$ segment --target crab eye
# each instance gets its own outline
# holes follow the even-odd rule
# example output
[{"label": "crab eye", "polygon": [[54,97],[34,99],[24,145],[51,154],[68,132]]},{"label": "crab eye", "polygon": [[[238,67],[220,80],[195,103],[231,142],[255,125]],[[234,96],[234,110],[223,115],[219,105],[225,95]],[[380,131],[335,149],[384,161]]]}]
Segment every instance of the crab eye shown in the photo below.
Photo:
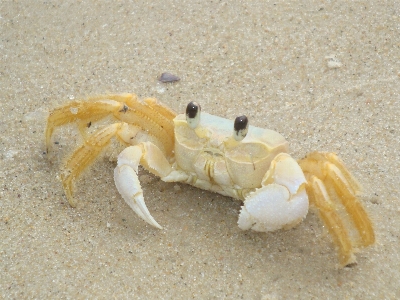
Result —
[{"label": "crab eye", "polygon": [[244,139],[246,136],[248,132],[248,120],[246,116],[244,115],[236,118],[234,124],[234,132],[233,134],[236,141],[240,141]]},{"label": "crab eye", "polygon": [[198,125],[200,121],[201,107],[198,103],[192,101],[187,105],[186,112],[186,119],[188,124],[190,128],[195,129]]}]

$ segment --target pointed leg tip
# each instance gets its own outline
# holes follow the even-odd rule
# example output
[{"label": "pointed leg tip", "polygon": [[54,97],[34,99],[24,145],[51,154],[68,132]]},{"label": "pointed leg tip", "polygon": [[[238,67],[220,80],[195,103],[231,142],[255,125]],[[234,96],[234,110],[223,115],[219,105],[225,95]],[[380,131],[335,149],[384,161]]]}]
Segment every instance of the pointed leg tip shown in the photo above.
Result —
[{"label": "pointed leg tip", "polygon": [[343,268],[347,268],[352,267],[356,265],[357,265],[357,261],[355,255],[352,253],[342,259],[341,262],[340,267]]},{"label": "pointed leg tip", "polygon": [[71,197],[67,197],[69,205],[74,208],[77,206],[77,202]]},{"label": "pointed leg tip", "polygon": [[67,199],[70,206],[74,208],[77,206],[77,202],[73,196],[73,195],[70,189],[66,188],[65,190],[65,194]]}]

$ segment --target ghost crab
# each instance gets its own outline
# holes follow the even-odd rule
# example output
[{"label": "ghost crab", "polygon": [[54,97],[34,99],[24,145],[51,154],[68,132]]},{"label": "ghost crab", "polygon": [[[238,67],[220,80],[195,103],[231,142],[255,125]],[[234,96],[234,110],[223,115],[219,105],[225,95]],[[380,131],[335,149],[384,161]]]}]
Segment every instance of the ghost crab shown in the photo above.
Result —
[{"label": "ghost crab", "polygon": [[[246,116],[240,116],[233,122],[226,119],[201,112],[200,106],[194,102],[189,103],[185,114],[178,115],[151,97],[140,102],[133,94],[94,96],[85,100],[73,101],[52,111],[48,118],[46,133],[46,144],[49,151],[54,128],[73,122],[77,124],[85,142],[67,159],[61,177],[66,196],[71,206],[76,206],[73,191],[74,182],[79,176],[96,158],[114,136],[127,147],[119,155],[114,174],[116,187],[126,202],[144,221],[158,228],[162,228],[150,214],[145,204],[142,190],[137,173],[139,164],[165,182],[182,182],[243,201],[238,221],[239,227],[244,230],[251,229],[264,232],[291,228],[303,220],[308,212],[309,202],[317,209],[321,218],[330,232],[337,247],[341,266],[355,263],[354,248],[369,246],[375,240],[373,227],[358,197],[359,186],[339,158],[333,153],[314,152],[297,162],[287,152],[288,142],[277,132],[248,125]],[[88,137],[85,131],[87,125],[111,115],[119,122],[103,127]]]}]

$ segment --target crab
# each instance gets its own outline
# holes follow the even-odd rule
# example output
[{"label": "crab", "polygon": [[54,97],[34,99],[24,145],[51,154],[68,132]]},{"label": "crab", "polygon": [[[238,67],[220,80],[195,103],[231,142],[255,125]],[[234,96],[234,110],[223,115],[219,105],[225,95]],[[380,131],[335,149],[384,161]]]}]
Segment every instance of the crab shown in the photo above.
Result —
[{"label": "crab", "polygon": [[[157,228],[162,228],[151,215],[146,205],[138,174],[139,165],[166,182],[182,182],[243,201],[237,223],[241,229],[265,232],[293,228],[306,217],[310,205],[316,208],[337,247],[340,267],[356,263],[355,250],[373,244],[375,240],[373,226],[359,198],[360,186],[339,158],[332,152],[314,152],[297,161],[288,154],[288,143],[283,136],[275,131],[249,126],[247,116],[239,116],[233,121],[202,112],[200,105],[195,102],[189,102],[185,114],[177,114],[153,98],[147,98],[140,102],[134,94],[113,94],[72,101],[50,112],[45,133],[47,150],[50,150],[52,134],[57,127],[70,123],[76,123],[84,140],[83,144],[66,160],[61,177],[64,190],[70,205],[75,208],[74,183],[84,170],[90,166],[115,136],[126,147],[118,156],[114,176],[116,188],[126,202],[144,221]],[[85,130],[94,122],[98,121],[110,115],[118,122],[102,127],[89,136]]]}]

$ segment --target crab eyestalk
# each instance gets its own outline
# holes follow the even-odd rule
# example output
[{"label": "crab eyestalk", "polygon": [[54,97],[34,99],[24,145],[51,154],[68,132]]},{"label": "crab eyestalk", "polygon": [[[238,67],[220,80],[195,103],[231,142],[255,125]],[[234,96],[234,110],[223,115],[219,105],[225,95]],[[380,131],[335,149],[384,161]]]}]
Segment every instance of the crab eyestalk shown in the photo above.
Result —
[{"label": "crab eyestalk", "polygon": [[187,124],[188,124],[190,128],[195,129],[198,125],[200,121],[201,110],[201,106],[196,102],[192,101],[187,105],[186,112],[186,116]]},{"label": "crab eyestalk", "polygon": [[240,116],[239,116],[235,119],[234,126],[234,130],[233,135],[236,141],[240,141],[244,139],[246,136],[248,132],[248,118],[244,115]]}]

